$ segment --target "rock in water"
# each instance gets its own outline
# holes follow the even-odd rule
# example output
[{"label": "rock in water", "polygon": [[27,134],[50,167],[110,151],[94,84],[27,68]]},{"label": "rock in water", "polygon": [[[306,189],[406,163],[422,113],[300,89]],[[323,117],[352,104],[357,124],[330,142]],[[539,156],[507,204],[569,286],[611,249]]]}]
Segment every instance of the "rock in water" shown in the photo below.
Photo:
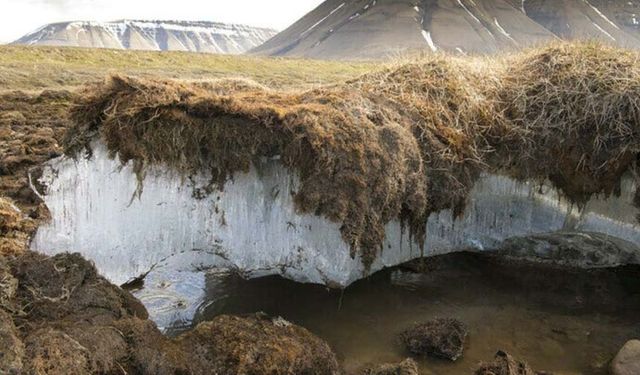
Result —
[{"label": "rock in water", "polygon": [[640,340],[629,340],[619,352],[611,364],[611,371],[612,375],[635,375],[640,374]]},{"label": "rock in water", "polygon": [[536,263],[587,269],[621,266],[625,264],[640,263],[640,252],[635,244],[606,234],[583,232],[560,231],[556,232],[509,238],[494,250],[495,254],[510,260],[521,260]]},{"label": "rock in water", "polygon": [[403,361],[399,363],[395,364],[386,364],[370,367],[362,371],[362,375],[419,375],[419,370],[418,365],[412,358],[408,358]]},{"label": "rock in water", "polygon": [[425,355],[443,358],[455,361],[462,356],[466,339],[468,333],[464,324],[456,319],[447,318],[445,319],[437,319],[424,323],[418,324],[402,333],[400,337],[409,352],[415,355]]},{"label": "rock in water", "polygon": [[533,371],[526,362],[517,360],[507,353],[500,350],[496,355],[493,362],[481,364],[481,366],[475,371],[474,375],[543,375],[546,373]]}]

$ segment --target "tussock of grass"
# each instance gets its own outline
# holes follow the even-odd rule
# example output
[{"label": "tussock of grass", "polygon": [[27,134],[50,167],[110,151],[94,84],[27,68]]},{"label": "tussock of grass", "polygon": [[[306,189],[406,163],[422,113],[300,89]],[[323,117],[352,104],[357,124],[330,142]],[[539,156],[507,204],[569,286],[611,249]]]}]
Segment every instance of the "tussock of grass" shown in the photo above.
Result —
[{"label": "tussock of grass", "polygon": [[611,194],[619,188],[619,177],[635,163],[640,148],[640,53],[592,44],[573,45],[559,45],[513,56],[506,60],[500,76],[500,85],[496,91],[490,93],[500,101],[499,109],[509,122],[509,127],[514,129],[506,140],[496,144],[502,164],[513,175],[519,177],[539,176],[547,177],[575,201],[582,203],[595,193]]},{"label": "tussock of grass", "polygon": [[579,203],[596,193],[610,194],[618,190],[621,175],[633,167],[640,148],[639,134],[640,76],[637,53],[589,43],[557,44],[513,55],[484,60],[439,56],[363,76],[350,82],[301,92],[280,92],[252,85],[211,84],[207,86],[115,76],[104,83],[86,87],[73,114],[75,125],[67,134],[66,146],[68,154],[76,154],[98,135],[123,163],[134,161],[140,174],[150,164],[165,164],[186,174],[211,170],[214,182],[222,183],[235,172],[248,170],[256,157],[282,155],[282,162],[301,176],[301,186],[294,199],[300,211],[318,214],[342,224],[341,233],[354,254],[359,253],[367,266],[377,257],[384,239],[384,225],[395,218],[407,223],[419,242],[423,241],[426,220],[430,214],[447,208],[461,214],[471,188],[482,171],[504,173],[520,179],[550,180],[570,198]]}]

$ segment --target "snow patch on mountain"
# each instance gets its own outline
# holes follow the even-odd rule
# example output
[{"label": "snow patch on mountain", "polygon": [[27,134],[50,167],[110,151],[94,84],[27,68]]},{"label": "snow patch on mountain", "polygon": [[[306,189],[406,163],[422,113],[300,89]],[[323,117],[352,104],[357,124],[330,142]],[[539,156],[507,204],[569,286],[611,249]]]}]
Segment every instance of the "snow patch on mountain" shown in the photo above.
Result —
[{"label": "snow patch on mountain", "polygon": [[46,25],[14,42],[14,44],[43,45],[146,50],[166,51],[171,50],[217,53],[240,54],[263,43],[277,33],[275,30],[242,25],[208,22],[129,20],[121,20],[112,22],[78,21],[52,24]]}]

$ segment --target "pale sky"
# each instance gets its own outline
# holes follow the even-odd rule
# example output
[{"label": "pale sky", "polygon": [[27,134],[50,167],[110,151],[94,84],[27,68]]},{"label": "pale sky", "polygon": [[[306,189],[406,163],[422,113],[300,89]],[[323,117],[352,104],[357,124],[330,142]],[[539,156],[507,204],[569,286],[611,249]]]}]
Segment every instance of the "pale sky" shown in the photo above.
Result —
[{"label": "pale sky", "polygon": [[110,21],[120,19],[188,20],[214,21],[229,23],[239,23],[254,26],[269,27],[282,30],[321,3],[324,0],[0,0],[0,43],[10,42],[48,23],[77,20]]}]

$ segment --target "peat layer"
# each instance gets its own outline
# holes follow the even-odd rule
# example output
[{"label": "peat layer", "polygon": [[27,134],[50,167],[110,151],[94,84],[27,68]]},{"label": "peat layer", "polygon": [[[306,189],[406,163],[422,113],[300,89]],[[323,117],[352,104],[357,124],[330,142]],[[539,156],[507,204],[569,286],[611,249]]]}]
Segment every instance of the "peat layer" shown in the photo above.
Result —
[{"label": "peat layer", "polygon": [[122,163],[134,162],[142,191],[145,167],[159,163],[188,175],[210,171],[212,190],[237,173],[247,171],[257,157],[281,156],[281,162],[299,175],[301,183],[294,200],[299,211],[320,215],[339,223],[343,239],[349,244],[353,255],[360,254],[365,265],[370,265],[382,247],[385,223],[398,218],[407,225],[418,242],[424,241],[426,219],[431,213],[449,208],[461,214],[470,190],[482,172],[503,173],[521,180],[549,180],[572,201],[581,204],[594,194],[616,194],[623,173],[633,172],[640,147],[640,66],[637,52],[589,43],[565,43],[489,59],[437,56],[373,73],[343,84],[301,92],[274,91],[246,82],[225,81],[205,85],[114,76],[103,83],[85,87],[72,111],[73,124],[65,138],[66,154],[76,156],[90,150],[90,142],[98,136]]}]

